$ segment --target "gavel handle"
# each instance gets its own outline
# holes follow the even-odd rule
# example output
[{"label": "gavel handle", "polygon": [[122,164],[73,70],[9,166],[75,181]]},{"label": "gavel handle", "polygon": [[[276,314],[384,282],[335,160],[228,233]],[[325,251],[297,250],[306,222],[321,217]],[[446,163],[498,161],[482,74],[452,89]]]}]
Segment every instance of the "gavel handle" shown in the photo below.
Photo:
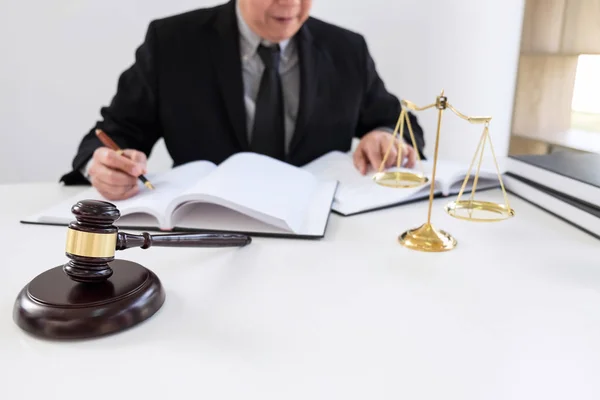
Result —
[{"label": "gavel handle", "polygon": [[140,247],[146,249],[152,246],[159,247],[241,247],[251,243],[251,237],[246,235],[239,234],[201,233],[164,234],[156,235],[151,235],[147,232],[138,235],[120,232],[117,235],[116,250],[123,250],[136,247]]}]

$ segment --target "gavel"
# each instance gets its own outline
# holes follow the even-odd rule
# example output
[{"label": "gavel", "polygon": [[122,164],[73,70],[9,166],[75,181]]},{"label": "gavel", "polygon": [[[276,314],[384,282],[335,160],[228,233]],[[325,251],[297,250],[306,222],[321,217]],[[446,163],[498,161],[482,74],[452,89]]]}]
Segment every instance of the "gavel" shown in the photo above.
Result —
[{"label": "gavel", "polygon": [[66,247],[65,252],[70,261],[42,272],[23,287],[16,299],[13,311],[13,319],[21,329],[35,336],[52,339],[77,339],[97,337],[123,331],[148,319],[160,309],[165,301],[166,291],[157,275],[142,265],[132,261],[115,258],[115,252],[132,248],[169,247],[242,247],[251,243],[251,237],[241,234],[217,233],[185,233],[152,235],[147,232],[136,234],[121,232],[114,224],[120,217],[120,212],[112,203],[95,200],[82,200],[70,208],[76,219],[68,225]]},{"label": "gavel", "polygon": [[96,200],[84,200],[78,202],[70,209],[77,219],[69,224],[67,233],[66,254],[71,260],[64,266],[64,271],[73,281],[90,283],[104,281],[112,276],[113,272],[108,263],[114,260],[115,252],[132,248],[169,247],[242,247],[251,243],[251,237],[243,234],[211,233],[189,233],[152,235],[147,232],[136,234],[121,232],[113,225],[120,216],[120,212],[112,203]]}]

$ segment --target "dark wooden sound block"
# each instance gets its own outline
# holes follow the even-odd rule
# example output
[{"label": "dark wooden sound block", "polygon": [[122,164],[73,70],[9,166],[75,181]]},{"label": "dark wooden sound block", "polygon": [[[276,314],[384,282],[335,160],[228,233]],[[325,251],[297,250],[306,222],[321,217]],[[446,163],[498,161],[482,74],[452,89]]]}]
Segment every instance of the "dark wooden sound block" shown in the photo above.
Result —
[{"label": "dark wooden sound block", "polygon": [[63,265],[53,268],[37,276],[19,293],[14,306],[13,318],[20,328],[36,336],[51,339],[80,339],[93,338],[123,331],[148,319],[160,309],[165,300],[165,293],[160,281],[154,273],[137,263],[116,259],[109,264],[114,273],[108,280],[98,283],[80,283],[70,279],[63,270]]}]

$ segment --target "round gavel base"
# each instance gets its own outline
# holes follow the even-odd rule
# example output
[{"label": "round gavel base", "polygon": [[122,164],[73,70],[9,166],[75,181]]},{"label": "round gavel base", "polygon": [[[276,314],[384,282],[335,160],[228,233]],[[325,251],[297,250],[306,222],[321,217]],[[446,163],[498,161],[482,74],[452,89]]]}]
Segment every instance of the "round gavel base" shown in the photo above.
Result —
[{"label": "round gavel base", "polygon": [[116,259],[109,264],[114,274],[107,280],[100,283],[78,283],[69,278],[65,273],[62,266],[55,267],[39,275],[23,288],[16,299],[13,316],[16,323],[20,328],[36,336],[51,339],[81,339],[97,337],[122,331],[140,323],[154,315],[161,307],[165,300],[165,293],[160,281],[153,272],[134,262]]}]

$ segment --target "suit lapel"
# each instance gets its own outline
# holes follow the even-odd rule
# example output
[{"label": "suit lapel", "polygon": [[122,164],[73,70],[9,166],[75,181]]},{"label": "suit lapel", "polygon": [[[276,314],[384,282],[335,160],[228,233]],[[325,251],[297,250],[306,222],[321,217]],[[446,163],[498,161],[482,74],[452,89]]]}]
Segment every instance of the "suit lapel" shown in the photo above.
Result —
[{"label": "suit lapel", "polygon": [[225,4],[215,20],[215,26],[219,39],[211,41],[211,50],[221,89],[226,108],[237,139],[243,151],[248,149],[248,143],[246,121],[246,112],[244,102],[244,90],[240,54],[239,33],[235,13],[235,0]]},{"label": "suit lapel", "polygon": [[306,133],[306,126],[312,114],[314,104],[317,96],[318,82],[318,76],[317,71],[319,64],[321,55],[319,49],[315,47],[311,33],[305,23],[296,36],[298,38],[297,42],[299,55],[300,69],[300,91],[299,106],[295,130],[290,146],[289,153],[291,154],[298,145],[303,137]]}]

